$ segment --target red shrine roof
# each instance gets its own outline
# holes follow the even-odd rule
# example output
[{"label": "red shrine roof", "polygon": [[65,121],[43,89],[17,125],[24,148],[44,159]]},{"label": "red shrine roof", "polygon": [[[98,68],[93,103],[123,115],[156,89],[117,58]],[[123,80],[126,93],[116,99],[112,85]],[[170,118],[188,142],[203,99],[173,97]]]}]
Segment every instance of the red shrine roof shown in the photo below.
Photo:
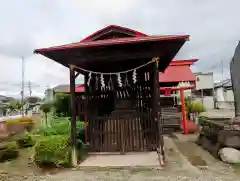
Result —
[{"label": "red shrine roof", "polygon": [[[85,92],[85,88],[84,84],[83,84],[76,86],[75,91],[76,92],[81,93]],[[70,92],[69,88],[68,90],[63,91],[66,93],[70,93]]]},{"label": "red shrine roof", "polygon": [[[34,53],[44,54],[46,52],[57,50],[61,50],[77,48],[98,47],[103,46],[107,46],[121,44],[133,44],[143,42],[165,41],[172,40],[185,40],[185,41],[189,39],[189,35],[173,35],[153,36],[149,36],[143,33],[127,28],[119,26],[114,25],[110,25],[96,32],[85,38],[79,42],[64,45],[38,49],[35,50]],[[113,34],[112,38],[106,37],[104,36],[109,35],[112,33]],[[121,36],[119,37],[113,37],[117,33],[121,34]]]},{"label": "red shrine roof", "polygon": [[196,81],[196,77],[192,72],[190,68],[190,65],[194,64],[199,59],[193,59],[189,60],[180,60],[172,61],[162,74],[160,71],[159,76],[159,81],[162,82],[194,82]]},{"label": "red shrine roof", "polygon": [[[73,43],[45,48],[36,49],[34,52],[40,54],[53,60],[67,67],[70,65],[74,65],[81,68],[94,71],[101,72],[109,72],[108,67],[101,65],[105,62],[109,62],[110,68],[114,70],[111,71],[118,71],[123,69],[127,67],[130,69],[133,65],[129,64],[121,64],[121,62],[125,61],[135,60],[133,64],[137,64],[138,59],[145,61],[154,57],[159,57],[161,61],[158,68],[162,73],[168,66],[174,57],[187,40],[189,40],[189,35],[173,35],[153,36],[149,36],[143,33],[127,28],[119,26],[114,25],[110,25],[94,33],[80,41]],[[80,73],[84,73],[84,71],[80,71]],[[181,64],[186,64],[185,62]]]},{"label": "red shrine roof", "polygon": [[168,35],[164,36],[155,36],[137,37],[124,38],[110,39],[94,41],[86,42],[80,42],[68,44],[60,46],[56,46],[48,48],[44,48],[35,50],[34,53],[39,53],[41,54],[45,52],[56,50],[60,50],[76,48],[81,48],[106,46],[112,45],[123,44],[131,44],[143,42],[165,41],[172,40],[187,40],[189,37],[189,35]]},{"label": "red shrine roof", "polygon": [[94,33],[88,36],[79,42],[87,42],[94,41],[95,37],[100,34],[102,33],[104,34],[114,31],[120,30],[124,30],[128,32],[131,32],[133,36],[138,37],[144,37],[149,36],[141,32],[139,32],[135,30],[128,28],[115,25],[110,25],[106,27],[97,31]]}]

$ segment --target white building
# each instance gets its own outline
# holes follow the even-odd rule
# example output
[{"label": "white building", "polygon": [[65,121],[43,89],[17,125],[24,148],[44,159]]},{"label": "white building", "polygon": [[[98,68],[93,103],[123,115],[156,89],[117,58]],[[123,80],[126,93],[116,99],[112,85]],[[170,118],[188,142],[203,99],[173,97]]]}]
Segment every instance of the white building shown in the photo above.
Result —
[{"label": "white building", "polygon": [[50,89],[50,88],[46,90],[45,91],[45,102],[52,102],[54,99],[54,89]]},{"label": "white building", "polygon": [[196,90],[194,91],[195,99],[198,101],[202,102],[202,103],[206,109],[213,108],[214,108],[214,85],[213,72],[206,73],[198,72],[199,73],[195,73],[196,77]]},{"label": "white building", "polygon": [[6,114],[6,112],[7,102],[9,102],[11,100],[13,100],[13,98],[0,95],[0,117],[3,116],[7,115]]},{"label": "white building", "polygon": [[70,86],[67,84],[62,84],[60,85],[59,85],[53,88],[49,88],[45,90],[45,101],[47,102],[51,102],[55,100],[55,94],[58,93],[65,92],[67,89],[68,91]]},{"label": "white building", "polygon": [[232,88],[232,84],[231,79],[227,79],[215,84],[214,87],[217,104],[217,107],[220,108],[230,109],[234,109],[234,96]]},{"label": "white building", "polygon": [[[66,91],[69,91],[70,87],[70,85],[68,84],[62,84],[60,85],[59,85],[53,88],[49,88],[45,90],[45,102],[51,102],[55,100],[56,93],[62,93]],[[84,84],[76,84],[76,87],[83,85]]]}]

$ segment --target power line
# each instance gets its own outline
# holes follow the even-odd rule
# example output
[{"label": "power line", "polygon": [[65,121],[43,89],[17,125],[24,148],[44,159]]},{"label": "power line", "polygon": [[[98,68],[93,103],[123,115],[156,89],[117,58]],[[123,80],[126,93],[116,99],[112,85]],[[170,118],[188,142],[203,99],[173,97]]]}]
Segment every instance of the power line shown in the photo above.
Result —
[{"label": "power line", "polygon": [[[0,81],[0,84],[3,84],[9,86],[16,86],[17,87],[22,86],[22,81],[18,82],[12,82],[4,81]],[[29,82],[31,82],[31,86],[34,87],[39,87],[41,86],[37,84],[32,82],[33,81],[27,81],[27,83],[24,82],[24,87],[28,87],[29,86]]]}]

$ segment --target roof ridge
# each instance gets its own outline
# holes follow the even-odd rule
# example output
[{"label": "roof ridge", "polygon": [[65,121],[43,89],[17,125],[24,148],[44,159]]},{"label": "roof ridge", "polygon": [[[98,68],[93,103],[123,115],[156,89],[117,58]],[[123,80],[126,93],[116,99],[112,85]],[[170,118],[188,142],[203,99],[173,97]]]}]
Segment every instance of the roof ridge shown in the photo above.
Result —
[{"label": "roof ridge", "polygon": [[101,29],[100,29],[93,33],[89,35],[79,42],[90,42],[93,37],[103,32],[108,30],[109,29],[114,28],[123,30],[132,32],[136,34],[138,36],[148,36],[148,35],[138,31],[132,29],[117,25],[109,25],[105,27]]}]

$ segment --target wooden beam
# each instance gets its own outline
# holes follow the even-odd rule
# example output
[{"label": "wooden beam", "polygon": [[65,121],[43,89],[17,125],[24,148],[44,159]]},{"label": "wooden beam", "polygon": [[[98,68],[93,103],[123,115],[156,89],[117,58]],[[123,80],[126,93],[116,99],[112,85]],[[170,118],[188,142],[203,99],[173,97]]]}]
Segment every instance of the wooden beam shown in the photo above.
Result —
[{"label": "wooden beam", "polygon": [[157,123],[157,150],[159,157],[160,164],[163,165],[165,164],[164,144],[163,135],[163,124],[161,116],[160,96],[160,94],[159,78],[158,61],[159,61],[157,58],[156,60],[152,65],[153,72],[152,77],[153,85],[152,90],[153,95],[152,100],[153,102],[152,109],[154,121],[158,122]]},{"label": "wooden beam", "polygon": [[75,86],[75,75],[74,66],[72,65],[69,66],[70,76],[70,84],[71,102],[71,158],[72,166],[75,167],[77,166],[77,147],[76,130],[76,108],[75,101],[76,103]]},{"label": "wooden beam", "polygon": [[88,79],[87,81],[87,75],[85,72],[84,79],[85,92],[84,95],[85,93],[84,97],[85,95],[84,104],[84,119],[85,125],[87,125],[85,128],[84,135],[85,133],[85,142],[86,146],[88,143],[88,139],[89,141],[88,136],[88,131],[87,133],[88,127],[87,128],[88,124],[88,119],[87,112],[88,96],[88,88],[89,90],[87,83]]},{"label": "wooden beam", "polygon": [[99,61],[120,61],[124,60],[139,59],[149,59],[153,56],[160,56],[162,55],[161,52],[158,51],[154,52],[145,52],[144,54],[141,52],[135,52],[117,51],[113,50],[111,53],[111,54],[98,55],[97,52],[94,56],[94,53],[83,55],[78,55],[75,57],[73,58],[79,62],[79,60],[85,60],[85,63],[89,63]]},{"label": "wooden beam", "polygon": [[80,72],[76,72],[75,76],[75,80],[80,74]]}]

